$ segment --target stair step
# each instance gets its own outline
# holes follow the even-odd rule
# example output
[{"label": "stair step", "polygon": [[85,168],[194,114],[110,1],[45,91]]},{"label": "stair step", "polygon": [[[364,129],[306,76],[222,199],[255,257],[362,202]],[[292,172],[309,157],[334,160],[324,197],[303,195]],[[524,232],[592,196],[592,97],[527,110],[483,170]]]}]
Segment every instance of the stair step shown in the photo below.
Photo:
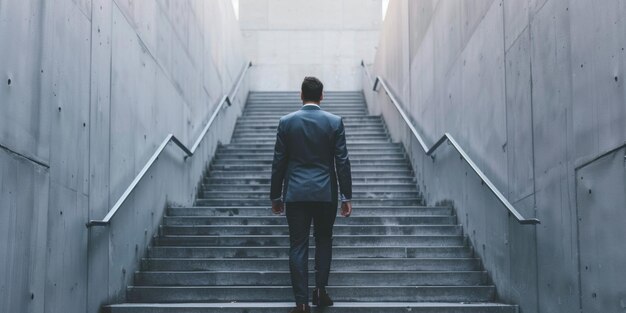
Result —
[{"label": "stair step", "polygon": [[[278,125],[278,119],[273,120],[262,118],[264,119],[260,119],[244,118],[246,119],[239,118],[237,122],[235,130],[265,129],[269,129],[276,130]],[[386,129],[384,124],[379,120],[374,119],[366,120],[356,120],[358,121],[346,120],[344,118],[344,126],[347,130],[366,128],[364,129],[370,128],[377,129],[382,128]]]},{"label": "stair step", "polygon": [[[517,306],[494,303],[462,303],[456,302],[452,303],[442,302],[391,302],[387,301],[379,302],[336,302],[334,306],[323,309],[327,313],[404,313],[408,312],[423,313],[517,313]],[[132,303],[112,305],[107,307],[108,313],[215,313],[274,313],[287,312],[294,307],[293,301],[287,302],[234,302],[212,303],[177,303],[173,304],[155,303]]]},{"label": "stair step", "polygon": [[[381,125],[383,124],[381,116],[366,115],[363,114],[359,115],[351,115],[341,116],[346,127],[349,123],[352,125],[362,125],[363,122],[368,123],[375,123]],[[238,121],[252,122],[253,125],[256,122],[263,124],[274,123],[278,124],[279,119],[286,114],[275,114],[271,119],[266,116],[250,115],[242,115],[238,117]]]},{"label": "stair step", "polygon": [[[259,97],[266,96],[271,96],[272,98],[279,97],[293,97],[300,98],[300,93],[297,91],[252,91],[248,94],[252,97],[259,96]],[[362,96],[362,91],[330,91],[324,91],[324,97],[326,98],[336,96],[344,96],[349,95]]]},{"label": "stair step", "polygon": [[[302,104],[297,102],[289,101],[268,102],[262,101],[255,101],[248,104],[245,109],[245,112],[293,112],[302,109]],[[347,111],[356,110],[361,111],[364,116],[368,113],[364,103],[363,102],[348,100],[338,100],[331,104],[320,106],[322,110],[329,112],[338,111]]]},{"label": "stair step", "polygon": [[[273,121],[277,122],[282,117],[293,113],[299,110],[301,108],[297,107],[290,106],[288,107],[271,109],[258,107],[258,108],[245,110],[239,118],[253,118],[255,117],[267,119],[276,119]],[[352,119],[357,118],[368,117],[368,113],[366,108],[358,107],[344,107],[342,108],[335,108],[329,109],[327,108],[323,110],[325,111],[343,118],[345,123],[345,118],[350,118]],[[375,121],[375,118],[371,119]]]},{"label": "stair step", "polygon": [[[276,95],[249,95],[251,96],[247,99],[247,103],[261,102],[274,103],[282,101],[296,102],[298,106],[302,106],[303,103],[299,95],[292,96]],[[352,94],[348,95],[340,94],[335,95],[326,95],[323,101],[322,106],[328,106],[327,103],[333,103],[337,101],[350,101],[364,103],[364,98],[362,94]]]},{"label": "stair step", "polygon": [[[292,96],[276,95],[249,95],[251,96],[247,99],[247,103],[253,103],[257,101],[260,102],[275,103],[279,101],[283,101],[296,102],[299,106],[303,105],[299,95]],[[364,103],[364,99],[363,95],[358,94],[348,95],[340,94],[335,95],[325,95],[325,97],[322,106],[325,103],[329,103],[337,101],[350,101]]]},{"label": "stair step", "polygon": [[[236,152],[250,153],[251,152],[266,152],[274,153],[274,145],[260,145],[256,147],[245,146],[230,144],[228,145],[224,145],[219,147],[218,151],[221,152],[231,151]],[[350,153],[363,152],[371,151],[372,152],[377,152],[386,151],[390,153],[397,152],[404,153],[404,148],[399,144],[390,143],[389,145],[379,146],[365,146],[361,145],[355,146],[350,147]]]},{"label": "stair step", "polygon": [[[248,130],[244,131],[237,131],[233,133],[233,138],[241,138],[245,137],[256,138],[261,138],[265,139],[270,138],[275,139],[276,135],[276,131],[274,130],[264,131],[266,130]],[[362,137],[384,137],[388,136],[387,132],[383,129],[364,131],[351,131],[350,129],[346,129],[346,138],[354,138],[358,139]]]},{"label": "stair step", "polygon": [[[374,157],[362,158],[357,158],[351,157],[350,160],[352,171],[356,173],[367,171],[379,171],[402,172],[406,171],[411,172],[412,170],[408,161],[404,156],[400,155],[393,157],[382,157],[378,158]],[[212,165],[225,167],[224,171],[246,171],[251,172],[248,168],[241,170],[232,169],[227,167],[228,165],[233,166],[254,166],[259,169],[253,172],[265,172],[270,171],[273,161],[273,157],[255,158],[239,158],[235,156],[221,156],[215,159]],[[211,168],[218,172],[222,170],[218,168]]]},{"label": "stair step", "polygon": [[[423,259],[417,258],[333,258],[331,267],[331,271],[345,271],[349,270],[364,271],[379,271],[383,270],[392,271],[481,271],[481,265],[480,260],[475,258]],[[246,259],[232,258],[227,260],[223,259],[197,259],[183,258],[179,259],[171,258],[146,258],[141,261],[142,271],[226,271],[236,269],[240,271],[273,271],[277,269],[289,269],[289,258],[272,258],[264,259],[258,258]],[[314,259],[310,258],[308,263],[310,271],[314,269]]]},{"label": "stair step", "polygon": [[[373,139],[378,139],[382,137],[387,138],[388,134],[383,131],[363,132],[351,132],[348,130],[346,130],[346,141],[351,139],[356,140],[362,140],[370,138]],[[275,139],[277,133],[273,132],[254,132],[256,133],[243,134],[239,133],[235,133],[232,138],[235,139],[251,138],[258,139]]]},{"label": "stair step", "polygon": [[[301,105],[290,102],[283,102],[282,105],[271,105],[260,103],[255,103],[249,106],[247,106],[244,112],[248,114],[255,114],[259,113],[264,114],[288,114],[297,111],[301,109]],[[321,109],[324,111],[339,115],[346,113],[358,113],[362,115],[367,115],[368,111],[362,104],[354,102],[338,102],[331,106],[326,106]]]},{"label": "stair step", "polygon": [[[363,115],[355,115],[353,116],[342,116],[344,123],[344,127],[348,123],[353,123],[357,125],[360,122],[368,121],[372,121],[382,123],[381,116]],[[243,115],[239,117],[238,121],[253,122],[258,122],[265,123],[272,122],[277,124],[279,119],[283,115],[277,115],[273,116],[275,120],[270,120],[267,116]]]},{"label": "stair step", "polygon": [[[417,190],[416,185],[408,183],[410,184],[353,184],[352,188],[354,192],[366,192],[366,190],[387,191],[395,191],[400,192],[407,191],[412,192]],[[203,184],[202,189],[205,191],[226,191],[230,190],[235,191],[260,191],[269,192],[270,188],[269,184],[258,185],[240,184],[227,185],[213,184]],[[246,167],[250,169],[255,167],[251,165],[239,166],[237,167]]]},{"label": "stair step", "polygon": [[[386,138],[387,137],[382,138],[378,138],[362,137],[358,138],[352,137],[347,136],[346,141],[348,147],[353,144],[368,143],[391,143],[390,139]],[[270,144],[275,144],[275,136],[271,139],[243,138],[233,138],[231,143],[252,143],[259,144],[257,143]]]},{"label": "stair step", "polygon": [[[397,144],[389,140],[383,140],[377,139],[379,140],[363,139],[351,139],[346,142],[350,145],[347,147],[356,146],[369,146],[386,145]],[[231,145],[244,146],[257,145],[267,147],[268,145],[273,147],[275,143],[275,137],[271,140],[267,140],[251,141],[247,141],[241,142],[235,141],[228,143]]]},{"label": "stair step", "polygon": [[[154,246],[149,248],[148,256],[151,258],[288,258],[289,248],[282,246],[247,247],[235,246],[203,247],[176,246]],[[470,258],[474,256],[472,250],[465,246],[434,247],[416,246],[392,247],[369,247],[365,246],[359,247],[333,245],[333,256],[336,258]],[[309,255],[314,255],[315,247],[311,247]]]},{"label": "stair step", "polygon": [[[380,177],[395,177],[399,178],[408,177],[413,177],[412,172],[405,170],[397,170],[393,171],[387,170],[352,170],[352,177],[369,177],[373,176]],[[260,171],[256,172],[242,171],[222,171],[216,170],[209,173],[209,177],[241,177],[258,178],[271,177],[271,171]]]},{"label": "stair step", "polygon": [[[265,98],[274,100],[275,99],[294,99],[301,102],[300,97],[300,93],[297,91],[293,92],[277,91],[279,92],[271,91],[252,91],[249,95],[248,100],[259,99],[263,99]],[[364,99],[363,94],[359,91],[324,91],[324,102],[329,101],[329,99],[344,98],[348,97],[353,98],[357,98]]]},{"label": "stair step", "polygon": [[[183,287],[134,286],[128,288],[128,302],[143,302],[148,301],[164,303],[169,302],[192,302],[243,301],[262,301],[266,302],[287,301],[293,300],[293,292],[290,286],[225,286],[209,287],[205,286]],[[461,301],[468,302],[493,301],[496,289],[492,286],[386,286],[382,287],[376,286],[329,286],[327,290],[332,295],[335,301],[442,301]]]},{"label": "stair step", "polygon": [[[300,100],[288,99],[274,99],[270,100],[262,99],[253,99],[248,101],[245,110],[250,111],[256,109],[265,108],[269,110],[277,110],[294,111],[302,109],[303,105]],[[337,98],[332,100],[326,101],[320,107],[322,110],[329,111],[347,108],[354,108],[367,110],[366,104],[363,99],[353,98]]]},{"label": "stair step", "polygon": [[[270,177],[268,176],[266,177],[205,177],[203,182],[210,184],[268,184],[270,181]],[[353,175],[352,180],[353,184],[360,183],[369,183],[369,182],[378,184],[383,183],[415,183],[415,178],[411,176],[395,177],[369,177],[365,176],[359,177],[354,177]]]},{"label": "stair step", "polygon": [[[248,131],[244,132],[238,131],[234,132],[232,138],[256,138],[265,139],[270,138],[274,139],[276,136],[276,131]],[[384,130],[362,131],[350,131],[348,128],[346,131],[346,139],[351,138],[355,138],[357,139],[365,137],[387,137],[388,135]]]},{"label": "stair step", "polygon": [[[488,283],[486,272],[480,271],[348,271],[333,271],[329,278],[329,286],[366,286],[375,281],[377,286],[465,286],[484,285]],[[134,281],[136,286],[227,286],[231,285],[240,286],[287,286],[291,284],[290,274],[288,270],[284,271],[233,271],[172,271],[136,272]],[[310,273],[309,282],[315,282],[315,273]]]},{"label": "stair step", "polygon": [[[253,97],[248,99],[246,109],[250,106],[266,106],[277,107],[284,106],[299,109],[303,107],[303,103],[301,99],[297,97],[276,97],[272,98],[264,97]],[[324,100],[320,105],[321,109],[328,110],[338,106],[347,105],[351,105],[355,107],[366,107],[365,99],[361,96],[335,96]]]},{"label": "stair step", "polygon": [[[247,104],[244,112],[285,112],[289,113],[302,109],[302,104],[297,102],[289,101],[278,101],[274,102],[258,101],[254,101]],[[367,108],[363,102],[350,100],[338,100],[331,104],[319,106],[321,109],[328,112],[339,111],[351,111],[356,110],[361,111],[363,115],[367,115]]]},{"label": "stair step", "polygon": [[[288,102],[284,102],[281,104],[254,103],[246,107],[244,113],[252,115],[259,113],[261,114],[266,113],[268,114],[285,115],[301,110],[301,105],[295,104]],[[334,104],[335,105],[322,107],[322,110],[337,115],[342,116],[343,113],[348,113],[357,112],[361,116],[368,116],[369,113],[367,108],[362,103],[348,102],[338,102]]]},{"label": "stair step", "polygon": [[[254,134],[260,134],[272,136],[275,136],[277,132],[277,126],[260,126],[258,127],[239,127],[234,130],[233,135],[238,135],[245,134],[243,135]],[[368,133],[379,134],[381,133],[388,134],[387,129],[381,125],[361,126],[344,126],[347,134]]]},{"label": "stair step", "polygon": [[[304,108],[301,99],[285,98],[268,99],[258,98],[252,98],[248,100],[245,108],[246,110],[257,107],[280,108],[287,108],[297,110]],[[319,105],[322,110],[332,110],[338,107],[350,107],[367,109],[366,103],[364,98],[352,97],[337,97],[327,100],[326,98],[323,103]]]},{"label": "stair step", "polygon": [[[348,218],[337,217],[335,225],[456,225],[456,216],[444,215],[438,216],[434,215],[412,216],[395,216],[391,215],[387,216],[383,215],[375,216],[359,216],[358,210],[355,209],[355,213]],[[163,225],[286,225],[286,217],[281,215],[279,216],[230,216],[226,217],[222,216],[164,216]]]},{"label": "stair step", "polygon": [[[257,103],[267,105],[274,105],[277,103],[295,103],[294,106],[300,107],[303,105],[302,100],[298,97],[284,97],[280,96],[276,97],[265,97],[253,96],[248,98],[247,105],[249,105]],[[337,96],[333,96],[329,98],[325,98],[323,102],[322,107],[327,107],[337,105],[337,103],[347,102],[354,103],[358,105],[364,106],[364,97],[357,95],[339,95]]]},{"label": "stair step", "polygon": [[[399,167],[395,170],[412,170],[409,161],[403,156],[399,156],[395,158],[375,159],[376,158],[368,159],[360,159],[350,158],[351,166],[356,170],[367,170],[366,166],[375,166],[379,169],[386,169],[390,167]],[[214,159],[210,166],[221,166],[225,167],[230,165],[233,166],[254,166],[261,167],[266,170],[270,170],[273,160],[268,158],[269,159],[257,160],[233,159]],[[216,168],[214,169],[218,170],[220,169]]]},{"label": "stair step", "polygon": [[[382,116],[366,115],[359,115],[357,116],[341,116],[345,126],[349,123],[353,125],[362,125],[358,123],[364,122],[368,123],[370,122],[383,125]],[[251,122],[259,122],[264,124],[271,123],[278,123],[280,117],[284,115],[277,114],[276,119],[268,119],[266,116],[244,115],[238,117],[238,121],[242,121]]]},{"label": "stair step", "polygon": [[[244,206],[240,207],[171,207],[167,209],[167,216],[222,216],[226,217],[241,216],[271,216],[272,214],[269,206]],[[437,215],[437,216],[452,215],[452,209],[448,207],[409,206],[381,207],[374,207],[355,207],[351,217],[366,216],[371,216],[375,217],[383,215],[388,216],[414,216]]]},{"label": "stair step", "polygon": [[[296,108],[301,108],[303,104],[301,99],[297,97],[252,97],[248,99],[246,109],[250,106],[254,105],[263,106],[281,106],[279,105],[298,107]],[[360,107],[365,107],[365,99],[361,96],[334,96],[327,99],[325,98],[323,102],[320,106],[321,108],[326,109],[339,105],[345,105],[349,104]]]},{"label": "stair step", "polygon": [[[266,143],[232,143],[228,144],[229,147],[248,148],[265,148],[265,149],[269,148],[273,149],[275,142],[270,142]],[[350,148],[354,147],[357,148],[367,149],[371,147],[383,147],[381,148],[390,147],[396,147],[400,144],[391,142],[386,142],[381,144],[377,143],[372,143],[364,142],[357,144],[351,145]]]},{"label": "stair step", "polygon": [[[346,142],[348,147],[348,151],[351,145],[364,144],[362,143],[369,144],[380,144],[391,143],[391,139],[375,138],[360,138],[356,139],[352,138],[347,138]],[[272,140],[266,139],[251,139],[241,138],[233,141],[231,143],[242,144],[250,143],[255,144],[270,144],[275,145],[275,138],[271,139]]]},{"label": "stair step", "polygon": [[[404,155],[398,154],[398,155],[382,158],[370,157],[366,158],[356,157],[350,157],[351,165],[366,165],[370,164],[377,165],[397,165],[399,164],[410,165],[409,161]],[[232,164],[239,165],[243,164],[262,165],[272,164],[273,160],[273,156],[260,159],[235,158],[231,158],[227,156],[223,156],[213,160],[212,164],[221,164],[225,165]]]},{"label": "stair step", "polygon": [[[269,190],[257,191],[238,191],[234,190],[226,191],[201,191],[198,192],[198,200],[207,200],[229,198],[235,198],[239,200],[245,199],[258,200],[267,200],[269,196]],[[419,195],[417,191],[381,191],[377,192],[371,191],[366,191],[362,192],[354,190],[353,189],[352,196],[355,202],[360,201],[373,199],[374,200],[386,199],[391,200],[419,199]]]},{"label": "stair step", "polygon": [[[257,246],[289,246],[289,237],[286,235],[222,235],[215,236],[205,235],[164,235],[155,239],[155,244],[160,245],[168,245],[209,246],[234,245]],[[463,245],[465,241],[464,237],[457,235],[393,235],[382,236],[374,235],[370,236],[366,235],[333,235],[333,243],[339,245],[366,246],[403,246],[411,244],[423,246],[454,246]],[[312,236],[309,244],[314,244],[314,240]]]},{"label": "stair step", "polygon": [[[215,170],[226,171],[230,170],[241,171],[266,171],[271,169],[271,163],[257,164],[257,162],[249,161],[239,162],[233,165],[233,162],[221,160],[210,165],[211,170]],[[377,169],[400,170],[411,170],[408,164],[404,158],[397,160],[405,161],[404,163],[394,162],[394,164],[385,164],[379,159],[378,162],[383,164],[376,164],[374,160],[370,162],[364,161],[359,161],[361,162],[351,160],[351,168],[357,170]],[[371,190],[381,190],[370,187],[362,187]]]},{"label": "stair step", "polygon": [[[290,99],[273,99],[269,100],[261,99],[249,99],[245,109],[247,111],[256,108],[263,108],[263,107],[280,109],[285,108],[298,110],[303,107],[302,101]],[[324,101],[324,103],[320,105],[320,108],[324,110],[331,110],[339,108],[348,107],[363,109],[367,108],[366,107],[364,100],[355,97],[353,98],[337,98],[330,100]]]},{"label": "stair step", "polygon": [[[284,116],[292,113],[299,110],[298,108],[285,108],[281,109],[271,110],[263,109],[251,110],[247,110],[242,113],[241,117],[257,117],[274,118],[277,120]],[[325,109],[326,112],[342,117],[356,117],[365,116],[367,113],[366,109],[362,108],[346,108],[344,109]]]},{"label": "stair step", "polygon": [[[201,206],[225,206],[230,205],[234,206],[255,205],[255,206],[262,205],[271,205],[271,201],[268,199],[255,199],[233,198],[198,198],[196,201],[196,205]],[[351,201],[354,207],[376,205],[380,206],[409,205],[423,205],[423,198],[394,198],[384,199],[366,198],[362,197],[362,198],[355,197]]]},{"label": "stair step", "polygon": [[[291,106],[301,108],[303,105],[302,101],[298,98],[288,97],[282,98],[280,97],[274,98],[253,97],[248,99],[246,107],[247,110],[251,106]],[[359,107],[365,107],[365,102],[363,97],[353,96],[341,96],[339,97],[335,97],[328,99],[324,99],[324,103],[320,106],[325,109],[336,106],[341,105],[351,105]]]},{"label": "stair step", "polygon": [[[364,225],[337,225],[333,230],[334,236],[341,235],[393,236],[398,235],[431,235],[462,236],[462,230],[460,226],[454,225],[406,225],[402,226]],[[224,236],[239,235],[253,236],[262,235],[278,235],[289,236],[289,230],[287,225],[259,225],[255,226],[225,225],[188,225],[184,226],[181,225],[177,226],[161,226],[161,234],[166,235],[207,235],[216,236],[220,235]]]},{"label": "stair step", "polygon": [[[303,105],[301,100],[297,99],[283,98],[285,99],[249,99],[245,109],[248,110],[259,108],[278,109],[282,109],[294,111],[297,110],[302,109]],[[364,99],[353,97],[344,97],[342,98],[337,98],[330,100],[325,100],[323,104],[320,105],[320,108],[327,111],[340,108],[354,108],[367,109]]]},{"label": "stair step", "polygon": [[[404,153],[398,152],[394,153],[385,151],[357,151],[351,152],[349,154],[350,159],[366,159],[368,158],[379,159],[404,157]],[[268,159],[272,160],[274,154],[265,152],[250,153],[246,153],[230,152],[219,151],[215,156],[215,158],[220,159],[226,158],[247,159]]]}]

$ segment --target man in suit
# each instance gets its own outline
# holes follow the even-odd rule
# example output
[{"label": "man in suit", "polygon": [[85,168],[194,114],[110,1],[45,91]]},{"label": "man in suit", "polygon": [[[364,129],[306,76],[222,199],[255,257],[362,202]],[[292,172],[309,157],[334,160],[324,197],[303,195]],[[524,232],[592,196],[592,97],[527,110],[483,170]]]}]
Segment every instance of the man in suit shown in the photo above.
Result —
[{"label": "man in suit", "polygon": [[308,301],[308,266],[309,236],[311,220],[314,224],[315,250],[315,273],[316,287],[313,292],[312,303],[319,306],[332,306],[333,302],[326,291],[332,256],[332,231],[337,213],[338,199],[338,188],[341,192],[341,215],[348,218],[352,212],[351,197],[352,192],[350,164],[342,118],[320,109],[320,103],[323,98],[323,85],[316,77],[305,77],[301,89],[302,108],[280,118],[277,132],[272,170],[270,195],[273,213],[280,214],[285,210],[289,229],[290,244],[289,259],[291,278],[296,306],[290,313],[310,312]]}]

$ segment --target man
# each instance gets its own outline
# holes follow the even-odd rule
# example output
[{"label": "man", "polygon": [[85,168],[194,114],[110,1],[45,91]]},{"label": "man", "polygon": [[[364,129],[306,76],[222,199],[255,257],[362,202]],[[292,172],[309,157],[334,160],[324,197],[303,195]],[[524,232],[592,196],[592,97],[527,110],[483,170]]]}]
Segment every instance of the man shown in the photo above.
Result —
[{"label": "man", "polygon": [[289,258],[292,286],[297,306],[290,313],[310,312],[308,301],[308,266],[309,236],[311,220],[314,224],[316,285],[312,299],[313,305],[322,306],[332,306],[333,302],[326,291],[332,256],[332,230],[337,212],[338,198],[338,186],[341,192],[341,215],[348,218],[352,212],[351,199],[352,192],[350,164],[342,118],[320,109],[320,103],[323,98],[323,85],[316,77],[306,77],[302,83],[301,94],[303,105],[300,110],[284,116],[279,120],[272,169],[270,197],[272,201],[272,212],[278,215],[285,210],[289,229],[290,245]]}]

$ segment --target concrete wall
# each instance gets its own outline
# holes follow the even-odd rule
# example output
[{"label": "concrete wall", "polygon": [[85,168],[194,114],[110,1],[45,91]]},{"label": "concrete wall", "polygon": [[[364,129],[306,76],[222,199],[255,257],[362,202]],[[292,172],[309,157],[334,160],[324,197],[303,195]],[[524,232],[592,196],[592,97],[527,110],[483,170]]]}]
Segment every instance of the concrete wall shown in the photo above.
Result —
[{"label": "concrete wall", "polygon": [[167,203],[191,204],[196,186],[219,141],[229,141],[236,117],[241,111],[247,92],[247,82],[243,86],[233,106],[224,110],[193,158],[183,161],[183,153],[173,146],[169,146],[108,227],[87,229],[84,224],[91,219],[102,219],[168,133],[173,133],[191,147],[221,97],[230,90],[244,64],[239,26],[234,16],[231,1],[195,1],[65,0],[52,1],[34,0],[0,0],[0,252],[0,312],[96,312],[102,304],[121,301],[139,260],[155,231]]},{"label": "concrete wall", "polygon": [[239,0],[240,22],[246,51],[255,65],[252,71],[251,90],[299,90],[303,78],[308,75],[318,76],[324,83],[326,90],[359,90],[361,86],[359,67],[360,61],[364,58],[369,64],[373,61],[382,18],[382,0],[322,0],[318,1],[298,0]]},{"label": "concrete wall", "polygon": [[383,114],[393,138],[405,143],[418,177],[418,185],[430,203],[453,201],[460,220],[495,283],[501,300],[520,304],[522,312],[560,313],[565,312],[623,312],[626,306],[626,272],[623,268],[626,258],[623,252],[623,222],[626,217],[625,195],[626,89],[626,2],[618,0],[598,1],[559,0],[485,0],[477,1],[391,0],[372,72],[385,78],[429,146],[445,132],[450,132],[495,184],[524,215],[541,219],[539,226],[519,226],[453,149],[447,145],[438,152],[434,161],[426,157],[383,92],[366,94],[371,112]]}]

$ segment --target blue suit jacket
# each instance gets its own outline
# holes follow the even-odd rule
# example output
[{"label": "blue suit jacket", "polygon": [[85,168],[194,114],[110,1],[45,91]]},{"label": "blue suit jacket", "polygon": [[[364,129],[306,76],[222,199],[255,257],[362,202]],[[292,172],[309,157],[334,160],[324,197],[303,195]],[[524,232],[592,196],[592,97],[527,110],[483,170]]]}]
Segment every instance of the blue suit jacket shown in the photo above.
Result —
[{"label": "blue suit jacket", "polygon": [[277,132],[272,169],[270,198],[274,200],[282,197],[283,201],[288,202],[317,201],[338,203],[338,179],[341,192],[341,199],[351,199],[352,193],[351,172],[343,122],[341,117],[322,110],[318,106],[310,105],[305,105],[298,111],[293,112],[280,118]]}]

